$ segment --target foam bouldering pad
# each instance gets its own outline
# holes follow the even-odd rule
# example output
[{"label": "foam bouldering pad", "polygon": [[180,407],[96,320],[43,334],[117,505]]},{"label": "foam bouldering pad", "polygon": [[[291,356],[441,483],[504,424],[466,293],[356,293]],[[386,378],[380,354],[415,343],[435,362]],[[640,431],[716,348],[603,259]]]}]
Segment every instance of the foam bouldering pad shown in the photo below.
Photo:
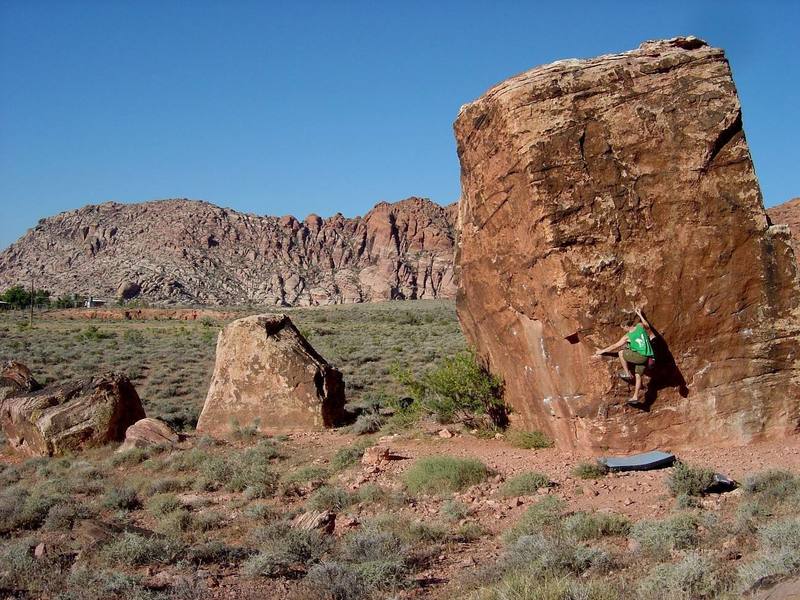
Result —
[{"label": "foam bouldering pad", "polygon": [[607,466],[609,470],[616,471],[648,470],[668,467],[674,463],[676,458],[673,454],[660,451],[653,451],[624,457],[603,457],[598,460]]}]

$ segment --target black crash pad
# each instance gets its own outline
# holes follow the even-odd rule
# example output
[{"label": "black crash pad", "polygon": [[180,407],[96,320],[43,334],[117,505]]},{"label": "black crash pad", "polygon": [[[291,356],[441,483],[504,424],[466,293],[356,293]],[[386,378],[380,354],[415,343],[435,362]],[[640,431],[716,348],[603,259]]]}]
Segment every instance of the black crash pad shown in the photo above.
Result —
[{"label": "black crash pad", "polygon": [[675,462],[676,458],[673,454],[660,451],[652,451],[648,452],[624,457],[604,457],[599,459],[599,462],[603,463],[612,471],[624,471],[647,470],[664,468],[670,466]]}]

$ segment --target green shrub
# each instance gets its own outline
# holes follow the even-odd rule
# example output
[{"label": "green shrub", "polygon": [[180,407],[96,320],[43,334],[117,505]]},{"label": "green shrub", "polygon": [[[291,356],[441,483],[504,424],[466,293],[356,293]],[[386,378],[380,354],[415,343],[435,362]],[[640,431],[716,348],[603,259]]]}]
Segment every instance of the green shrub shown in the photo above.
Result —
[{"label": "green shrub", "polygon": [[45,521],[49,513],[55,506],[67,502],[65,497],[51,492],[43,487],[36,487],[30,490],[19,487],[15,487],[0,491],[0,534],[5,534],[17,529],[35,529],[40,527]]},{"label": "green shrub", "polygon": [[149,512],[155,516],[163,516],[175,511],[184,508],[181,502],[174,494],[166,493],[164,494],[157,494],[147,501],[146,507]]},{"label": "green shrub", "polygon": [[101,551],[101,557],[104,562],[111,565],[128,566],[135,566],[153,564],[168,564],[175,561],[179,556],[183,549],[180,543],[170,538],[148,537],[133,533],[125,532],[108,543]]},{"label": "green shrub", "polygon": [[318,531],[306,531],[292,528],[287,522],[276,522],[265,527],[259,528],[254,532],[253,537],[260,548],[259,553],[253,556],[242,565],[243,572],[249,576],[279,577],[288,576],[318,561],[327,550],[330,544],[329,540]]},{"label": "green shrub", "polygon": [[209,564],[224,563],[236,558],[242,553],[218,540],[211,540],[211,541],[194,545],[186,551],[186,560],[194,564]]},{"label": "green shrub", "polygon": [[503,561],[508,570],[521,569],[532,574],[536,574],[542,579],[548,579],[566,575],[582,575],[591,570],[599,572],[607,571],[611,566],[610,556],[603,550],[584,546],[560,536],[547,536],[540,534],[519,536],[508,548]]},{"label": "green shrub", "polygon": [[339,512],[354,502],[354,497],[348,491],[336,486],[324,486],[315,491],[310,497],[307,504],[310,509],[319,511],[328,510]]},{"label": "green shrub", "polygon": [[353,442],[349,445],[341,448],[336,452],[331,460],[331,468],[335,471],[341,471],[346,469],[359,463],[363,455],[366,448],[373,444],[371,439],[365,439]]},{"label": "green shrub", "polygon": [[479,362],[473,351],[462,351],[452,357],[442,359],[438,366],[428,369],[418,380],[408,371],[397,372],[398,377],[420,403],[424,409],[434,414],[441,423],[458,422],[474,422],[476,417],[489,417],[491,421],[504,425],[506,415],[505,406],[502,399],[503,389],[502,381],[489,373]]},{"label": "green shrub", "polygon": [[405,474],[403,479],[409,490],[413,493],[435,493],[456,492],[481,482],[485,480],[491,471],[481,462],[475,459],[463,459],[447,456],[432,456],[417,460]]},{"label": "green shrub", "polygon": [[695,600],[717,598],[732,588],[732,578],[726,577],[712,559],[691,552],[675,564],[657,565],[652,568],[649,573],[639,584],[637,597],[643,600]]},{"label": "green shrub", "polygon": [[534,472],[531,472],[518,475],[508,480],[500,487],[499,491],[500,495],[507,497],[523,496],[535,494],[539,489],[549,487],[551,484],[550,478],[542,473]]},{"label": "green shrub", "polygon": [[467,505],[461,502],[450,499],[445,501],[441,506],[440,513],[447,519],[451,521],[459,521],[469,516],[471,510]]},{"label": "green shrub", "polygon": [[562,513],[566,505],[562,499],[556,496],[546,496],[528,508],[516,524],[505,532],[504,539],[507,543],[512,543],[521,536],[537,534],[543,531],[553,531],[560,527],[562,519]]},{"label": "green shrub", "polygon": [[71,501],[65,501],[65,502],[53,505],[49,510],[46,518],[44,522],[44,528],[52,531],[63,530],[68,530],[72,528],[76,521],[90,517],[93,513],[89,508],[77,502]]},{"label": "green shrub", "polygon": [[366,600],[372,597],[374,587],[367,582],[358,565],[347,564],[334,561],[325,561],[311,567],[303,582],[303,597],[309,600]]},{"label": "green shrub", "polygon": [[553,447],[554,443],[550,438],[540,431],[527,431],[512,429],[507,431],[506,438],[511,445],[518,448],[527,449],[540,449]]},{"label": "green shrub", "polygon": [[667,478],[667,487],[673,496],[677,496],[681,494],[686,494],[692,496],[699,496],[704,495],[714,482],[714,471],[706,468],[697,467],[693,467],[681,462],[677,462]]},{"label": "green shrub", "polygon": [[129,466],[133,466],[143,462],[150,457],[150,450],[139,448],[130,448],[132,449],[116,453],[111,457],[109,461],[112,467]]},{"label": "green shrub", "polygon": [[351,428],[353,432],[358,435],[362,435],[374,433],[380,430],[384,423],[384,418],[379,413],[373,412],[368,412],[358,416]]},{"label": "green shrub", "polygon": [[522,571],[512,571],[500,581],[480,590],[479,596],[480,600],[618,600],[625,598],[609,583],[594,581],[580,581],[572,577],[541,578],[538,574],[532,574]]},{"label": "green shrub", "polygon": [[572,475],[580,479],[597,479],[605,477],[609,471],[608,467],[604,464],[598,461],[589,462],[587,461],[582,461],[572,470]]},{"label": "green shrub", "polygon": [[666,519],[653,521],[644,520],[636,523],[632,528],[631,535],[641,546],[642,551],[655,557],[667,557],[672,550],[683,550],[695,547],[699,541],[699,534],[698,530],[699,522],[698,517],[690,513],[680,513]]},{"label": "green shrub", "polygon": [[776,521],[765,526],[759,531],[760,550],[753,560],[744,563],[739,569],[740,578],[745,590],[763,578],[775,578],[795,575],[800,573],[800,518],[793,517],[787,519]]},{"label": "green shrub", "polygon": [[800,476],[792,474],[791,472],[779,470],[768,470],[768,471],[748,476],[743,484],[744,494],[774,507],[782,504],[786,504],[795,509],[800,509]]},{"label": "green shrub", "polygon": [[122,486],[123,487],[112,487],[107,490],[102,499],[102,505],[107,508],[122,510],[134,510],[140,507],[141,503],[136,491],[134,489]]},{"label": "green shrub", "polygon": [[613,513],[597,512],[593,513],[577,512],[567,518],[564,522],[563,527],[566,534],[578,540],[586,540],[609,536],[623,536],[628,534],[631,528],[631,523],[625,516]]}]

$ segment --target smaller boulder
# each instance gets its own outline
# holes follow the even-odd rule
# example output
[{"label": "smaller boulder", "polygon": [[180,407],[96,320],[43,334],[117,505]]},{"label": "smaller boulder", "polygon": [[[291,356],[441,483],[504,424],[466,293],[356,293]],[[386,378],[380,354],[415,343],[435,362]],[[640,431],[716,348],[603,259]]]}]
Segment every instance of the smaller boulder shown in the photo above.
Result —
[{"label": "smaller boulder", "polygon": [[99,446],[124,439],[125,432],[130,425],[146,416],[138,395],[128,378],[121,374],[108,373],[61,384],[56,384],[37,391],[18,393],[0,400],[0,427],[5,433],[12,448],[20,453],[32,456],[53,456]]},{"label": "smaller boulder", "polygon": [[0,402],[6,398],[23,393],[35,391],[41,388],[40,384],[34,379],[30,371],[24,364],[14,361],[6,361],[0,364]]},{"label": "smaller boulder", "polygon": [[151,418],[145,418],[140,420],[128,427],[125,433],[125,439],[116,452],[122,452],[130,450],[134,448],[167,447],[174,447],[180,440],[179,435],[167,424],[159,419]]}]

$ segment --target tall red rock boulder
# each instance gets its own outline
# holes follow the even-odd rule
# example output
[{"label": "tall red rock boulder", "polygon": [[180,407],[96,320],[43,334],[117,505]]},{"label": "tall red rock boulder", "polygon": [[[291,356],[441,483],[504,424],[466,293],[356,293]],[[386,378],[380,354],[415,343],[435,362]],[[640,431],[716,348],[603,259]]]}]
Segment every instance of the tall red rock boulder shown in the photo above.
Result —
[{"label": "tall red rock boulder", "polygon": [[19,453],[34,456],[48,456],[61,455],[122,440],[128,427],[146,416],[139,397],[130,381],[123,375],[110,373],[59,384],[55,384],[36,391],[18,391],[0,400],[0,426],[6,435],[12,448]]},{"label": "tall red rock boulder", "polygon": [[297,329],[286,315],[264,314],[239,319],[231,323],[220,333],[217,345],[215,369],[205,403],[197,425],[197,432],[215,437],[229,436],[236,426],[244,427],[257,426],[259,430],[267,432],[318,429],[337,425],[344,416],[345,395],[342,374],[327,363],[313,348]]},{"label": "tall red rock boulder", "polygon": [[[463,177],[456,275],[459,279],[458,314],[465,333],[492,370],[505,380],[507,398],[519,425],[551,434],[560,446],[619,452],[697,444],[738,444],[797,431],[800,418],[798,287],[795,263],[786,227],[769,225],[743,131],[741,109],[725,54],[695,37],[645,43],[634,51],[587,60],[566,60],[532,70],[505,81],[461,109],[454,127]],[[621,338],[620,323],[639,304],[661,334],[656,372],[649,382],[644,410],[626,406],[632,390],[617,377],[617,358],[591,359],[593,352]]]}]

